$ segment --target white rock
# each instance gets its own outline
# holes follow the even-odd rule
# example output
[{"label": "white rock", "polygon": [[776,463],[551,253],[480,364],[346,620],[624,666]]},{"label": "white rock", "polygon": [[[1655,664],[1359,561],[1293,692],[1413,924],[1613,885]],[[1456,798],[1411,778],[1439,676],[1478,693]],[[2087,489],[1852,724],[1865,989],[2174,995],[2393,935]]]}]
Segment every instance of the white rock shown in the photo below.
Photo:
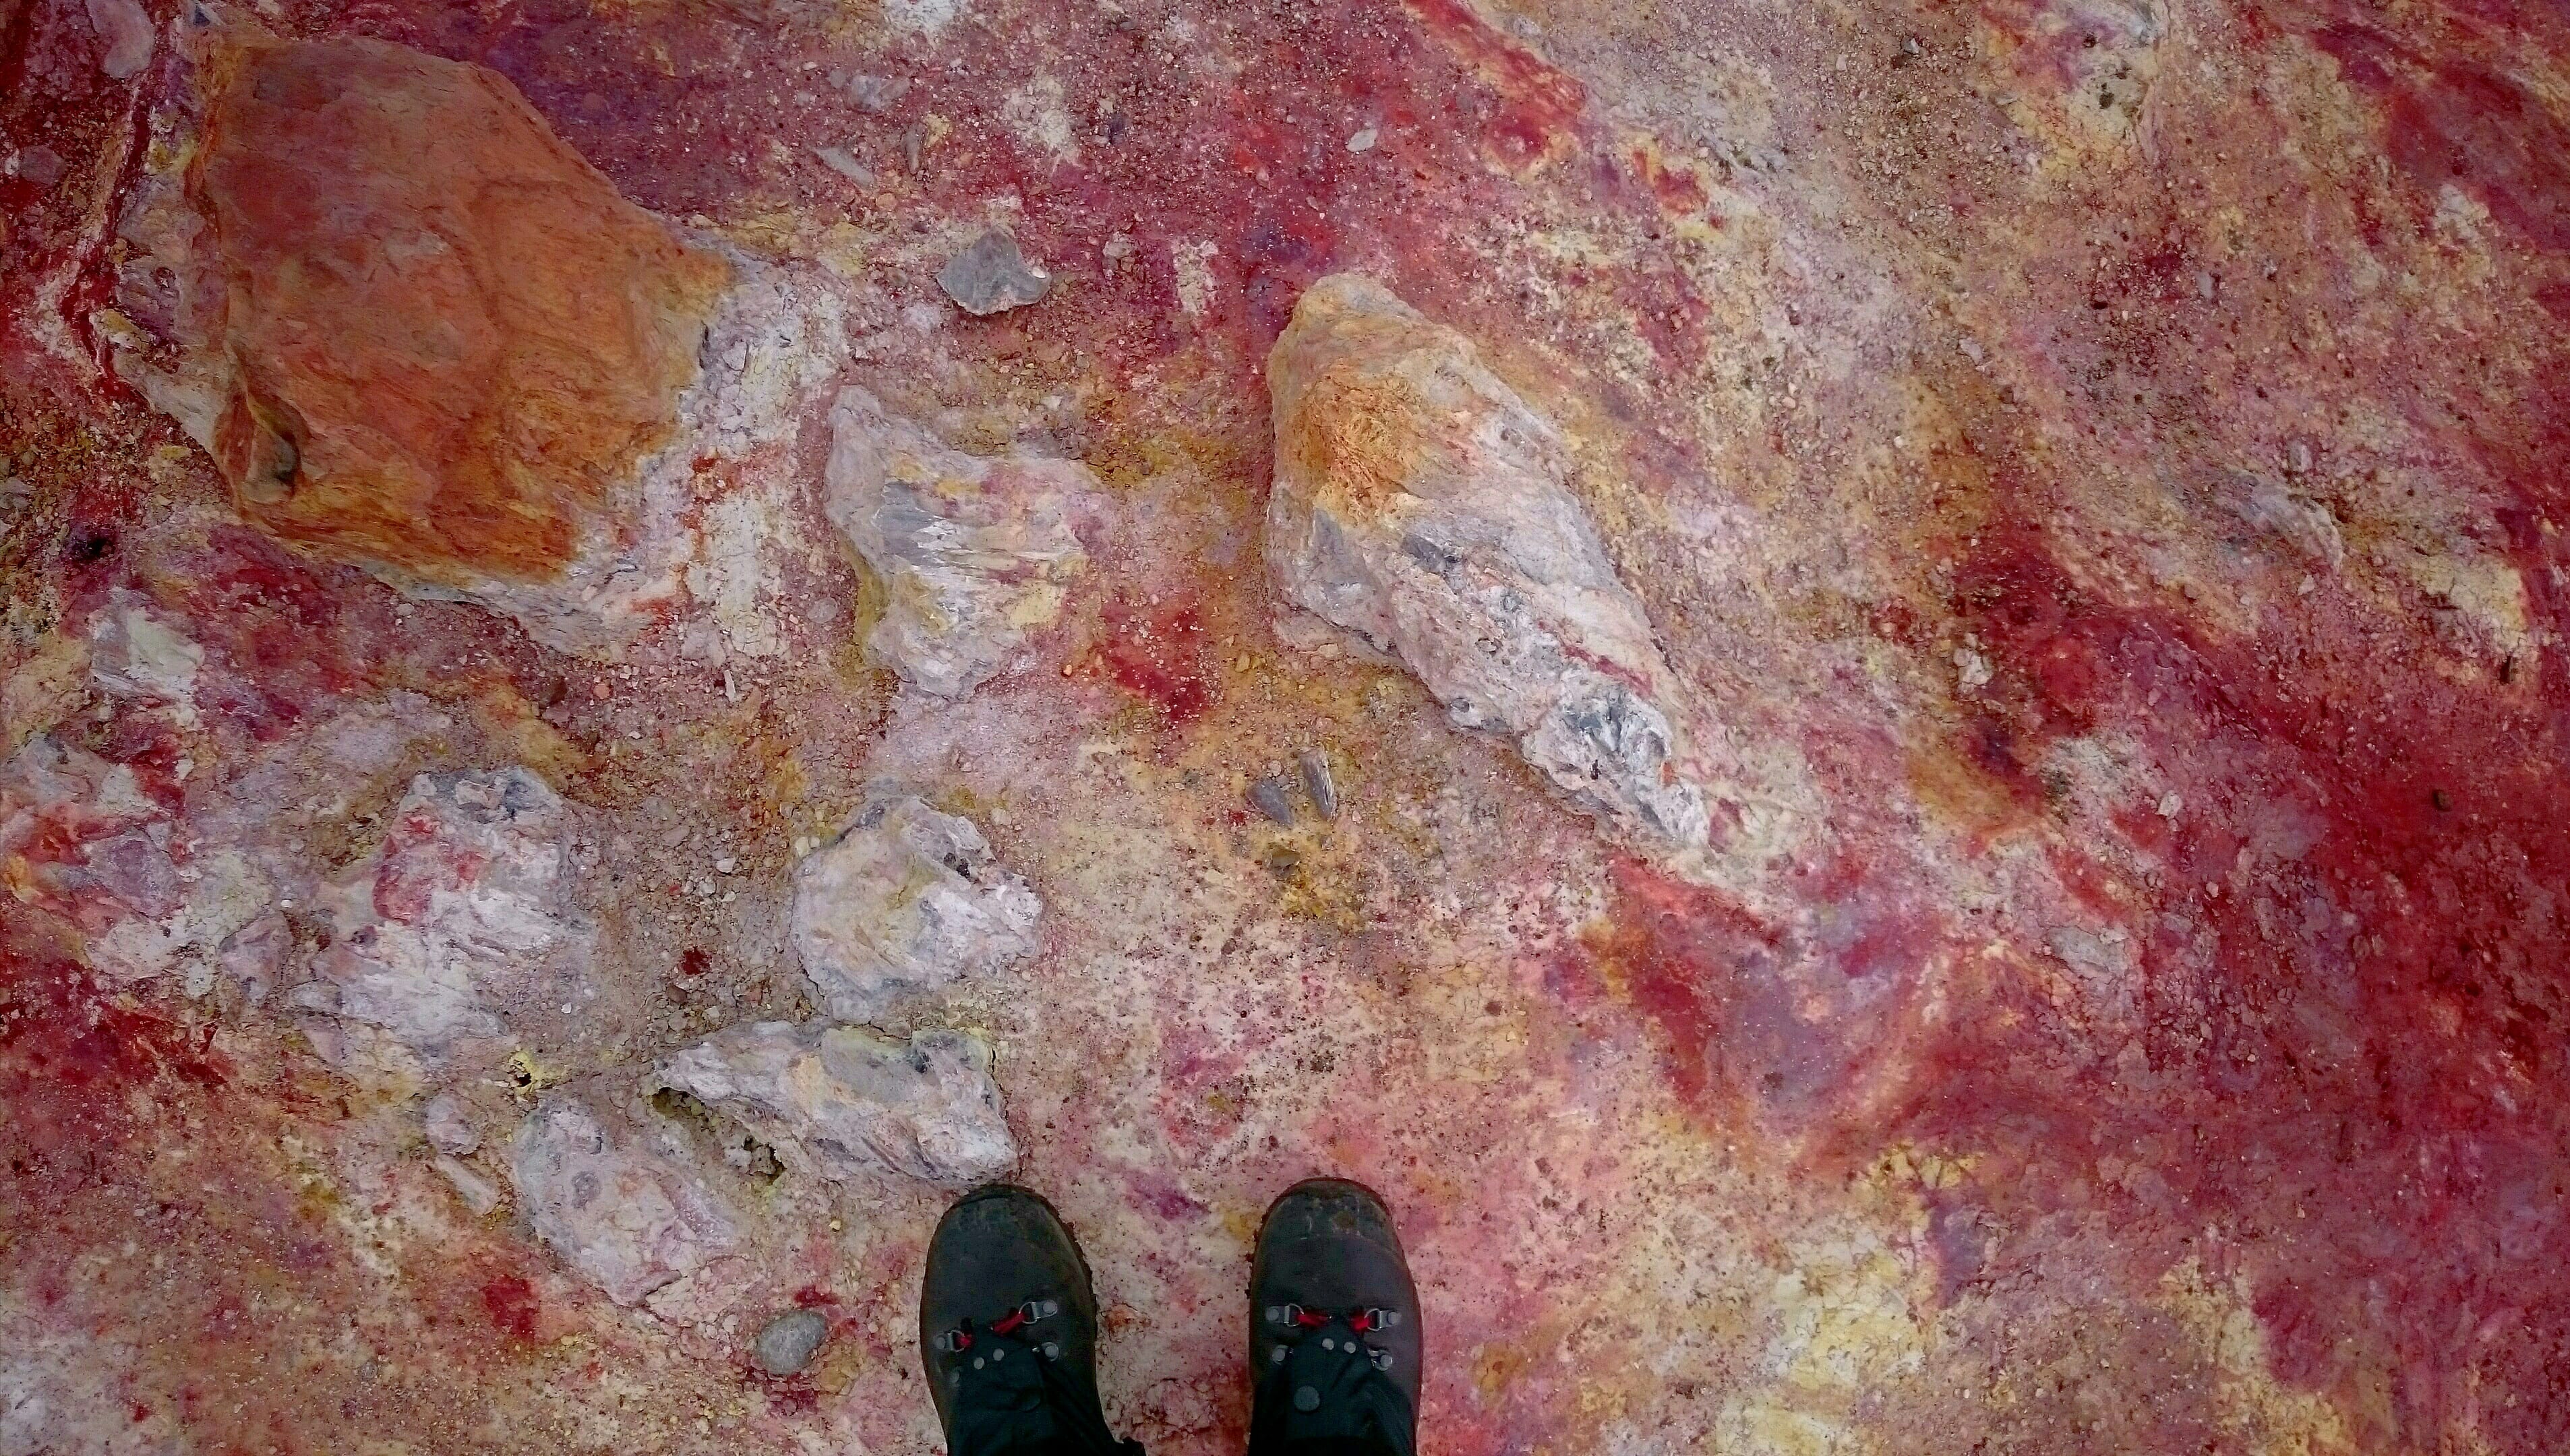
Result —
[{"label": "white rock", "polygon": [[1710,823],[1701,790],[1681,774],[1686,745],[1666,706],[1675,688],[1641,604],[1618,578],[1567,480],[1566,450],[1555,429],[1484,366],[1461,333],[1429,321],[1376,282],[1338,273],[1308,289],[1268,361],[1278,451],[1264,543],[1272,576],[1287,599],[1394,654],[1441,699],[1458,725],[1508,734],[1530,762],[1583,807],[1672,852],[1704,846]]},{"label": "white rock", "polygon": [[1042,902],[1022,878],[997,866],[987,841],[970,821],[938,812],[913,794],[878,788],[843,834],[802,860],[796,870],[789,931],[826,1013],[841,1021],[877,1020],[903,993],[932,989],[1034,952]]},{"label": "white rock", "polygon": [[598,1285],[617,1303],[630,1305],[733,1246],[738,1238],[731,1215],[680,1168],[645,1151],[615,1142],[583,1103],[560,1093],[545,1099],[517,1130],[511,1141],[511,1173],[520,1205],[538,1237],[574,1271]]},{"label": "white rock", "polygon": [[1085,568],[1087,557],[1074,528],[1095,506],[1096,481],[1078,462],[1019,455],[990,460],[953,451],[916,424],[891,417],[864,389],[842,390],[833,411],[834,443],[827,471],[826,512],[881,581],[887,598],[882,619],[866,639],[870,656],[914,686],[938,695],[955,697],[1008,668],[1031,635],[1058,618],[1069,582]]},{"label": "white rock", "polygon": [[569,812],[549,787],[523,767],[491,771],[420,775],[394,812],[383,843],[335,886],[343,910],[333,944],[312,962],[317,981],[294,992],[296,1005],[382,1028],[415,1052],[439,1056],[461,1038],[498,1035],[507,1010],[559,996],[559,987],[586,969],[597,932],[573,904]]},{"label": "white rock", "polygon": [[680,1090],[738,1121],[792,1166],[833,1181],[887,1171],[954,1188],[970,1187],[1013,1170],[1019,1157],[991,1071],[991,1052],[979,1039],[960,1031],[928,1028],[902,1042],[859,1027],[776,1021],[732,1027],[661,1062],[646,1086]]}]

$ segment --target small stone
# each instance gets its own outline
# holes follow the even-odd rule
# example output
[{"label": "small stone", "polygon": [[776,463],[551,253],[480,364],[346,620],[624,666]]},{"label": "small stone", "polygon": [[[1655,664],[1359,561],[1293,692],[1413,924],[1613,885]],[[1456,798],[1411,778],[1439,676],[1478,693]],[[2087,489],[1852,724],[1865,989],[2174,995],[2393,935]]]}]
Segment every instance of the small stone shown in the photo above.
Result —
[{"label": "small stone", "polygon": [[738,863],[735,858],[727,856],[717,858],[714,862],[714,869],[719,874],[727,876],[735,874],[738,868]]},{"label": "small stone", "polygon": [[1287,792],[1285,781],[1279,777],[1270,776],[1257,780],[1250,786],[1247,797],[1252,805],[1274,823],[1289,827],[1293,824],[1294,814]]},{"label": "small stone", "polygon": [[1347,150],[1354,154],[1362,154],[1376,147],[1379,138],[1378,130],[1372,127],[1367,127],[1353,134],[1346,143]]},{"label": "small stone", "polygon": [[1304,787],[1316,809],[1325,820],[1335,820],[1340,806],[1326,755],[1317,750],[1306,750],[1298,756],[1297,761]]},{"label": "small stone", "polygon": [[2286,466],[2289,474],[2300,475],[2307,474],[2313,469],[2314,457],[2311,446],[2306,442],[2298,440],[2288,444]]},{"label": "small stone", "polygon": [[1015,237],[1001,228],[986,230],[938,272],[938,281],[952,300],[971,314],[986,316],[1040,301],[1050,291],[1051,275],[1028,264]]},{"label": "small stone", "polygon": [[761,1369],[773,1376],[792,1375],[805,1367],[829,1335],[828,1320],[818,1310],[799,1308],[778,1315],[766,1322],[754,1338],[753,1357]]},{"label": "small stone", "polygon": [[460,1102],[452,1093],[441,1093],[430,1100],[424,1109],[425,1132],[429,1142],[441,1152],[458,1157],[469,1155],[480,1145],[479,1134],[466,1117]]},{"label": "small stone", "polygon": [[860,74],[847,77],[841,88],[868,115],[882,115],[898,103],[911,87],[912,82],[905,78],[889,78]]},{"label": "small stone", "polygon": [[872,170],[860,162],[846,149],[838,147],[817,147],[812,149],[814,157],[831,171],[861,186],[873,186],[877,179]]}]

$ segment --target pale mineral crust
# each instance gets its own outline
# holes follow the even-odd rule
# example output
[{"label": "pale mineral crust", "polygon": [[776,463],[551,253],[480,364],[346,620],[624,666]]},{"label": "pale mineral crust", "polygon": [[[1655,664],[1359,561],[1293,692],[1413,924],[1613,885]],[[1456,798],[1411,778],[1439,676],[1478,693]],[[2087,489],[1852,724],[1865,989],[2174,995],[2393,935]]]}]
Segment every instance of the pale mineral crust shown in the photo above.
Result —
[{"label": "pale mineral crust", "polygon": [[558,1093],[544,1099],[511,1138],[509,1167],[520,1210],[538,1238],[572,1270],[618,1303],[631,1305],[731,1248],[738,1238],[732,1215],[682,1167],[610,1131],[577,1097]]},{"label": "pale mineral crust", "polygon": [[968,1188],[1009,1173],[1019,1152],[1006,1121],[988,1046],[967,1032],[944,1029],[922,1029],[903,1041],[857,1027],[820,1023],[759,1022],[730,1028],[666,1059],[651,1073],[647,1087],[685,1092],[772,1146],[787,1164],[833,1182],[886,1172],[954,1189]]},{"label": "pale mineral crust", "polygon": [[496,1037],[506,1029],[506,1013],[573,981],[586,969],[597,931],[573,900],[569,810],[542,780],[521,767],[489,771],[419,776],[396,808],[380,846],[335,884],[336,936],[311,963],[314,979],[292,992],[296,1006],[380,1029],[416,1053],[441,1056],[462,1039]]}]

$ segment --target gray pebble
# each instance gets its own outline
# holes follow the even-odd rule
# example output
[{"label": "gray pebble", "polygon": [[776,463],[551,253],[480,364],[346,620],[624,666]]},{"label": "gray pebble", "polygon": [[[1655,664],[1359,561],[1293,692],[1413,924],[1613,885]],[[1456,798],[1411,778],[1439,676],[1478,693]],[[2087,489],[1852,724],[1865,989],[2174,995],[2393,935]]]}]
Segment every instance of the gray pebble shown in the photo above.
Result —
[{"label": "gray pebble", "polygon": [[1318,750],[1306,750],[1298,756],[1298,765],[1305,789],[1321,816],[1326,820],[1335,820],[1339,810],[1339,801],[1326,756]]},{"label": "gray pebble", "polygon": [[1004,229],[989,228],[939,270],[938,281],[949,296],[969,313],[982,317],[1042,300],[1051,287],[1051,275],[1028,265],[1015,238]]},{"label": "gray pebble", "polygon": [[760,1368],[772,1375],[783,1376],[798,1373],[810,1360],[828,1336],[828,1320],[818,1310],[799,1308],[775,1316],[762,1327],[754,1339],[753,1356]]},{"label": "gray pebble", "polygon": [[1284,779],[1272,776],[1257,780],[1250,786],[1247,796],[1251,804],[1272,821],[1280,825],[1291,827],[1295,818]]}]

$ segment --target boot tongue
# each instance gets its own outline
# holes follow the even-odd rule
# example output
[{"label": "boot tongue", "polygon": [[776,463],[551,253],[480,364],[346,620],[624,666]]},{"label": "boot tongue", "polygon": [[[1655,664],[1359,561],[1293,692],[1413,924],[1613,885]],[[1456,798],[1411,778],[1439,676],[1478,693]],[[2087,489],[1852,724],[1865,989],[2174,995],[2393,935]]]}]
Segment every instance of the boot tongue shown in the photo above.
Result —
[{"label": "boot tongue", "polygon": [[[1380,1456],[1411,1456],[1403,1437],[1412,1429],[1407,1398],[1396,1384],[1382,1374],[1345,1316],[1338,1316],[1292,1345],[1285,1360],[1272,1367],[1256,1412],[1269,1437],[1291,1453],[1311,1441],[1312,1449]],[[1253,1448],[1267,1449],[1263,1443],[1253,1440]]]},{"label": "boot tongue", "polygon": [[1039,1355],[1023,1342],[985,1332],[977,1337],[972,1349],[957,1356],[961,1381],[956,1395],[952,1456],[1025,1456],[1072,1450],[1047,1390]]},{"label": "boot tongue", "polygon": [[1094,1409],[1092,1396],[1086,1407],[1067,1376],[1021,1336],[996,1334],[985,1329],[960,1359],[949,1456],[1139,1456],[1140,1447],[1114,1439]]}]

